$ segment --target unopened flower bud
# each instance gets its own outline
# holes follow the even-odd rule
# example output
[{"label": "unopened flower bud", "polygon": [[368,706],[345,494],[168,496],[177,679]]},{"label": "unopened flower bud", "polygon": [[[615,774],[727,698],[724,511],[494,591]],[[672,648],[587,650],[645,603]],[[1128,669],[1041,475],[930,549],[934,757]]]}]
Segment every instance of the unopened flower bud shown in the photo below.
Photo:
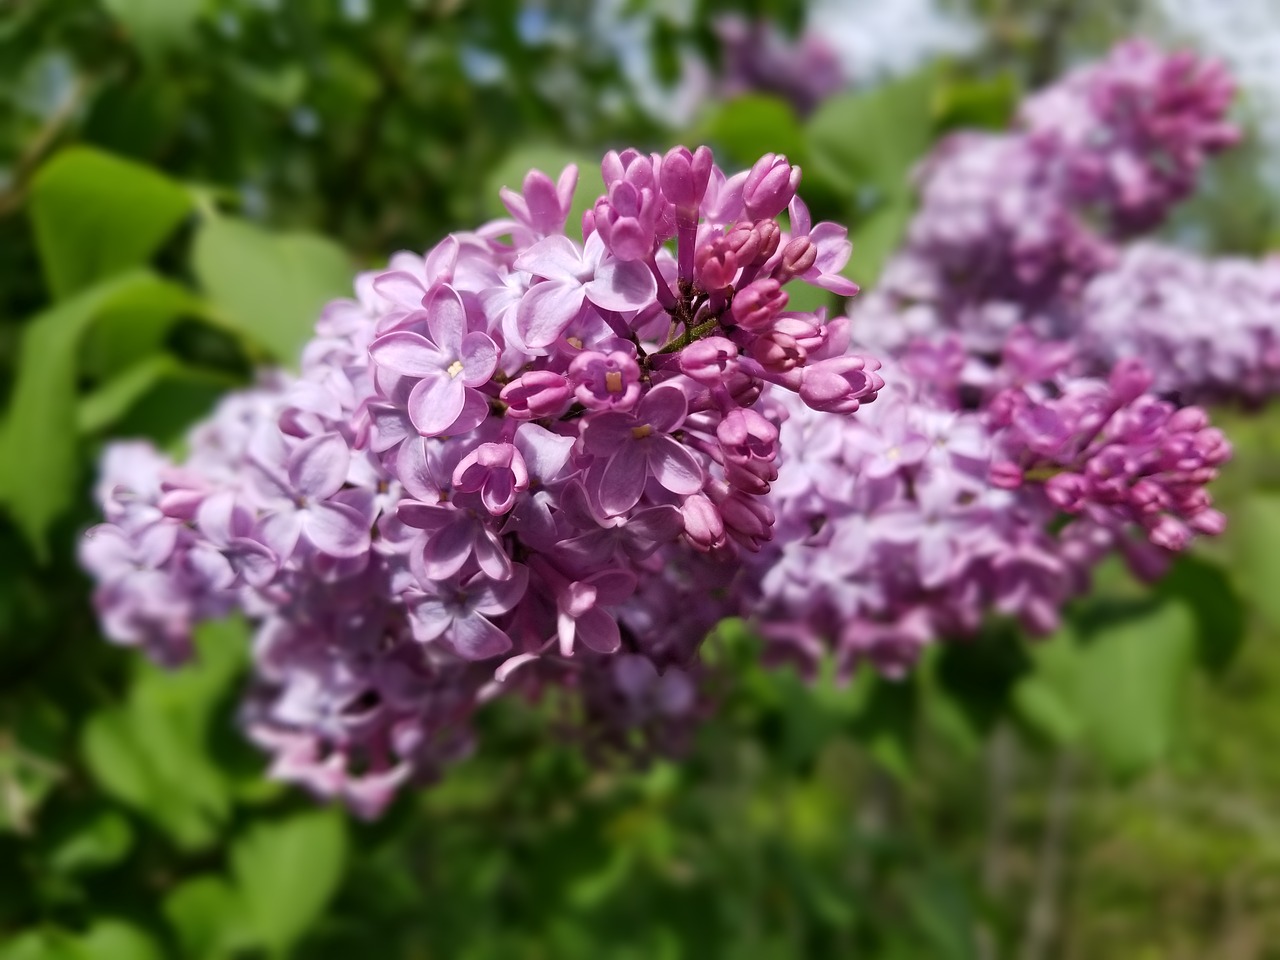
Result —
[{"label": "unopened flower bud", "polygon": [[748,216],[754,219],[765,219],[775,217],[785,209],[795,195],[800,181],[800,169],[791,165],[783,154],[766,154],[753,166],[744,183],[742,193],[744,207]]},{"label": "unopened flower bud", "polygon": [[517,419],[532,419],[558,416],[566,411],[571,404],[573,396],[572,385],[564,376],[550,371],[529,371],[508,384],[501,390],[500,399],[508,405],[507,416]]},{"label": "unopened flower bud", "polygon": [[732,319],[735,324],[751,331],[760,331],[769,327],[788,302],[788,294],[781,289],[781,284],[773,278],[765,278],[752,282],[735,294],[731,310]]},{"label": "unopened flower bud", "polygon": [[693,379],[705,384],[712,385],[722,382],[737,370],[739,350],[736,344],[724,337],[708,337],[689,344],[682,349],[678,355],[678,361],[681,372]]},{"label": "unopened flower bud", "polygon": [[684,521],[684,534],[689,543],[697,549],[704,551],[723,545],[725,541],[725,533],[723,520],[718,509],[707,497],[701,494],[696,494],[685,498],[680,507],[680,511]]},{"label": "unopened flower bud", "polygon": [[791,239],[783,250],[781,261],[774,272],[775,276],[784,283],[805,273],[813,267],[817,259],[817,248],[806,236]]},{"label": "unopened flower bud", "polygon": [[700,204],[707,188],[712,166],[712,153],[706,146],[701,146],[692,152],[682,145],[671,149],[663,158],[659,173],[659,181],[663,195],[673,205],[680,216],[687,219],[697,217]]}]

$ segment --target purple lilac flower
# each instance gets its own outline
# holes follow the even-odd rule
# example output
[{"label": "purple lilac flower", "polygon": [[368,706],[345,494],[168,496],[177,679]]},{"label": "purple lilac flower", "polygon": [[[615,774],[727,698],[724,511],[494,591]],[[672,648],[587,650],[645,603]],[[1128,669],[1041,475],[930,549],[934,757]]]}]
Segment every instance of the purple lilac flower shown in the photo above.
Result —
[{"label": "purple lilac flower", "polygon": [[[251,738],[274,754],[273,773],[376,816],[400,786],[429,777],[469,747],[471,714],[495,695],[574,695],[615,744],[630,726],[673,745],[704,712],[694,657],[710,625],[730,611],[740,556],[771,539],[773,515],[762,499],[778,475],[779,445],[775,425],[755,408],[767,384],[824,408],[853,412],[882,386],[873,359],[846,355],[845,325],[818,314],[785,311],[785,284],[797,275],[848,293],[852,285],[838,274],[850,254],[843,228],[795,217],[791,237],[775,219],[796,200],[800,170],[774,154],[733,177],[717,169],[707,147],[660,154],[609,153],[601,165],[608,191],[588,212],[580,239],[564,233],[577,171],[569,168],[555,181],[536,171],[502,198],[512,218],[447,237],[424,255],[396,253],[386,269],[357,277],[354,298],[325,308],[296,379],[277,378],[229,399],[191,435],[191,455],[180,467],[135,444],[112,450],[99,491],[106,521],[86,535],[81,556],[98,583],[96,599],[107,634],[170,663],[183,659],[196,622],[239,608],[256,624],[254,684],[243,717]],[[732,308],[736,290],[764,290],[749,318]]]}]

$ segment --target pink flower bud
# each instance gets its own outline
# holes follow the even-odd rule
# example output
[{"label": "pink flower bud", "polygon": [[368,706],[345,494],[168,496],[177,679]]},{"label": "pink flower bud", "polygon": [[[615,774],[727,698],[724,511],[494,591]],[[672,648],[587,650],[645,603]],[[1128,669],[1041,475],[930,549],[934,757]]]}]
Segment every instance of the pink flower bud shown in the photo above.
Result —
[{"label": "pink flower bud", "polygon": [[681,350],[678,356],[679,367],[682,373],[701,383],[712,385],[722,382],[737,370],[739,350],[736,344],[724,337],[708,337],[689,344]]},{"label": "pink flower bud", "polygon": [[712,292],[723,290],[731,285],[739,270],[739,264],[724,237],[718,237],[699,247],[695,254],[695,275],[698,282],[705,291]]},{"label": "pink flower bud", "polygon": [[806,236],[791,239],[783,250],[781,261],[774,271],[774,275],[783,283],[804,274],[813,267],[817,259],[817,248]]},{"label": "pink flower bud", "polygon": [[712,152],[705,146],[699,146],[693,153],[683,146],[677,146],[668,151],[661,163],[659,177],[662,193],[669,202],[673,204],[678,214],[686,219],[697,218],[699,206],[706,191],[712,167]]},{"label": "pink flower bud", "polygon": [[800,181],[800,168],[791,166],[784,155],[771,153],[763,156],[754,164],[743,185],[742,196],[747,215],[753,219],[765,219],[775,217],[785,209],[795,195]]},{"label": "pink flower bud", "polygon": [[813,409],[824,412],[851,413],[857,409],[861,401],[873,398],[885,383],[874,371],[878,366],[877,362],[854,356],[846,356],[822,361],[803,368],[799,394],[803,402]]},{"label": "pink flower bud", "polygon": [[507,416],[522,420],[558,416],[566,411],[571,404],[573,396],[572,385],[564,376],[550,371],[529,371],[508,384],[501,390],[500,399],[508,405]]},{"label": "pink flower bud", "polygon": [[757,411],[746,409],[735,409],[728,413],[716,428],[717,438],[727,460],[744,463],[754,460],[772,461],[776,458],[778,450],[778,429]]},{"label": "pink flower bud", "polygon": [[1118,360],[1112,370],[1109,379],[1109,385],[1118,403],[1125,404],[1131,403],[1148,390],[1155,379],[1140,360],[1130,358]]},{"label": "pink flower bud", "polygon": [[1007,461],[999,461],[991,464],[989,472],[989,479],[993,486],[1006,490],[1015,490],[1021,487],[1024,479],[1023,470],[1014,463]]},{"label": "pink flower bud", "polygon": [[747,330],[761,331],[769,327],[788,302],[788,294],[782,290],[778,281],[772,278],[767,278],[753,281],[734,295],[731,311],[733,322]]},{"label": "pink flower bud", "polygon": [[782,373],[804,365],[807,357],[806,353],[793,338],[774,330],[764,336],[757,338],[751,345],[748,351],[749,355],[767,369],[773,372]]},{"label": "pink flower bud", "polygon": [[725,541],[725,533],[724,524],[718,509],[707,497],[701,494],[696,494],[685,498],[680,507],[680,511],[684,521],[684,536],[694,548],[704,551],[723,545]]},{"label": "pink flower bud", "polygon": [[529,474],[523,457],[511,442],[498,443],[483,443],[462,459],[454,470],[452,480],[456,490],[466,493],[479,492],[484,505],[490,514],[497,516],[508,512],[514,503],[517,492],[529,489]]}]

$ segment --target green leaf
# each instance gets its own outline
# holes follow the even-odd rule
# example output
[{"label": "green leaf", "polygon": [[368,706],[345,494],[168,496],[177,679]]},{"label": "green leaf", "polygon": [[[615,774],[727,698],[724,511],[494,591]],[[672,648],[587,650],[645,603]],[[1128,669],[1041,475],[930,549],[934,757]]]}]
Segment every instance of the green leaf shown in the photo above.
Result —
[{"label": "green leaf", "polygon": [[97,921],[81,939],[80,944],[85,956],[94,960],[161,960],[163,955],[152,938],[135,926],[117,920],[106,919]]},{"label": "green leaf", "polygon": [[195,20],[201,9],[204,0],[102,0],[109,13],[124,26],[127,32],[144,52],[155,55],[171,47],[180,46],[192,39]]},{"label": "green leaf", "polygon": [[80,341],[95,318],[107,307],[124,307],[135,299],[152,297],[167,282],[141,271],[114,278],[54,307],[27,323],[20,349],[17,379],[0,443],[0,500],[8,505],[15,522],[31,542],[41,560],[47,559],[46,535],[49,525],[70,506],[78,479],[79,466],[76,443],[76,361]]},{"label": "green leaf", "polygon": [[164,901],[163,910],[170,924],[176,931],[183,948],[183,956],[191,960],[213,960],[236,954],[255,943],[249,926],[248,911],[240,895],[225,878],[218,876],[199,876],[184,882],[172,890]]},{"label": "green leaf", "polygon": [[1157,585],[1155,590],[1159,595],[1187,603],[1196,621],[1197,657],[1202,669],[1219,675],[1230,665],[1245,638],[1246,620],[1241,598],[1225,569],[1220,565],[1196,555],[1181,555]]},{"label": "green leaf", "polygon": [[180,847],[198,849],[213,842],[230,809],[230,785],[221,768],[210,755],[208,740],[214,709],[240,671],[247,654],[246,626],[240,621],[230,620],[203,626],[197,636],[198,659],[183,668],[168,672],[144,664],[125,704],[97,712],[87,721],[82,737],[82,753],[93,776],[106,792],[142,813],[164,829]]},{"label": "green leaf", "polygon": [[859,190],[873,185],[892,195],[910,194],[909,174],[914,164],[928,149],[932,133],[931,102],[935,85],[934,71],[927,70],[904,79],[883,85],[869,92],[851,93],[831,98],[823,103],[810,119],[806,129],[810,161],[815,173],[852,198]]},{"label": "green leaf", "polygon": [[71,147],[57,154],[32,180],[31,211],[42,266],[54,297],[60,300],[127,269],[143,265],[193,208],[193,198],[186,189],[151,168],[89,147]]},{"label": "green leaf", "polygon": [[95,380],[105,379],[162,351],[176,321],[184,317],[198,318],[210,322],[216,322],[207,304],[190,289],[180,284],[157,278],[154,284],[139,290],[125,300],[105,304],[84,337],[80,351],[80,366],[84,375]]},{"label": "green leaf", "polygon": [[1235,544],[1235,555],[1233,567],[1241,592],[1273,628],[1280,628],[1280,494],[1256,492],[1242,503],[1232,519],[1231,534]]},{"label": "green leaf", "polygon": [[185,365],[169,354],[156,354],[143,359],[111,380],[79,402],[77,412],[77,424],[80,434],[92,434],[105,430],[123,418],[141,401],[165,381],[182,381],[208,383],[224,389],[237,385],[236,379],[221,374]]},{"label": "green leaf", "polygon": [[284,953],[303,935],[319,916],[336,889],[343,872],[348,849],[344,817],[337,809],[320,809],[302,813],[282,821],[256,823],[234,843],[231,853],[232,870],[250,921],[261,942],[278,952]]},{"label": "green leaf", "polygon": [[768,152],[785,154],[791,163],[804,166],[808,159],[804,133],[793,110],[787,102],[777,97],[754,94],[739,97],[724,103],[705,124],[698,139],[703,139],[714,145],[739,165],[749,165]]},{"label": "green leaf", "polygon": [[0,945],[0,960],[92,960],[76,938],[64,931],[53,928],[29,931],[6,943]]},{"label": "green leaf", "polygon": [[100,869],[120,861],[133,846],[134,836],[128,820],[117,811],[108,809],[91,816],[61,838],[50,851],[46,861],[51,869],[65,873],[78,873]]},{"label": "green leaf", "polygon": [[864,288],[869,288],[876,283],[889,257],[900,247],[912,214],[912,204],[906,197],[896,197],[877,206],[866,214],[853,216],[850,237],[853,247],[851,258],[842,273]]},{"label": "green leaf", "polygon": [[954,80],[944,83],[939,90],[936,109],[936,126],[942,130],[980,128],[1002,130],[1008,127],[1016,109],[1020,93],[1018,81],[1012,73],[1004,72],[990,78],[977,80]]},{"label": "green leaf", "polygon": [[1115,774],[1123,776],[1139,773],[1166,755],[1175,736],[1180,691],[1195,654],[1193,615],[1185,604],[1163,600],[1113,606],[1111,614],[1081,638],[1074,670],[1074,708],[1083,720],[1085,737]]},{"label": "green leaf", "polygon": [[201,286],[232,327],[252,341],[266,347],[281,362],[295,365],[302,347],[311,336],[320,310],[329,299],[351,295],[352,265],[344,250],[323,237],[307,233],[273,233],[247,221],[217,215],[203,223],[194,242],[193,265]]}]

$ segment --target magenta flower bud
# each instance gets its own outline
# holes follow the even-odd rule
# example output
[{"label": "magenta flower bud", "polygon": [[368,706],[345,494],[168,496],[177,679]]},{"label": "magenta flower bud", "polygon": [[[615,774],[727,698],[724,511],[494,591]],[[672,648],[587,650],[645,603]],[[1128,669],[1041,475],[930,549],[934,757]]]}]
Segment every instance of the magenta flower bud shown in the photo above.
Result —
[{"label": "magenta flower bud", "polygon": [[[809,355],[821,348],[827,343],[826,331],[820,323],[816,323],[813,315],[806,314],[779,316],[771,329],[792,337]],[[843,350],[834,354],[839,355]]]},{"label": "magenta flower bud", "polygon": [[572,403],[573,389],[569,381],[562,375],[546,370],[528,372],[504,386],[500,394],[501,400],[508,405],[507,416],[522,420],[559,416],[565,412]]},{"label": "magenta flower bud", "polygon": [[1045,492],[1050,502],[1060,509],[1068,513],[1076,513],[1084,507],[1091,494],[1091,485],[1085,477],[1074,473],[1060,473],[1048,479],[1045,483]]},{"label": "magenta flower bud", "polygon": [[641,392],[640,369],[635,359],[625,352],[617,351],[606,354],[595,351],[586,351],[575,357],[569,368],[569,375],[575,386],[575,396],[579,403],[591,410],[608,410],[623,411],[631,409],[638,402]]},{"label": "magenta flower bud", "polygon": [[731,309],[731,315],[735,324],[751,331],[761,331],[769,327],[788,302],[788,294],[781,289],[781,284],[774,278],[764,278],[753,282],[735,293]]},{"label": "magenta flower bud", "polygon": [[708,337],[689,344],[682,349],[678,355],[678,361],[681,372],[699,382],[709,385],[721,383],[737,371],[739,350],[736,344],[726,338],[720,337]]},{"label": "magenta flower bud", "polygon": [[802,372],[802,381],[798,392],[803,402],[813,409],[824,412],[850,413],[858,409],[861,401],[872,399],[885,383],[874,371],[878,363],[871,361],[876,366],[868,369],[869,364],[863,357],[845,356],[822,361],[805,367]]},{"label": "magenta flower bud", "polygon": [[695,256],[695,275],[702,288],[708,292],[720,291],[730,286],[738,273],[739,264],[724,237],[718,237],[697,248]]},{"label": "magenta flower bud", "polygon": [[759,239],[760,247],[752,264],[762,264],[775,254],[781,241],[781,229],[775,220],[769,219],[757,220],[753,227],[753,231]]},{"label": "magenta flower bud", "polygon": [[1169,515],[1164,515],[1149,531],[1149,538],[1152,543],[1169,551],[1178,552],[1186,549],[1191,537],[1191,531],[1186,524]]},{"label": "magenta flower bud", "polygon": [[807,354],[792,337],[771,330],[767,335],[757,338],[748,349],[749,355],[767,369],[773,372],[782,373],[803,366],[807,358]]},{"label": "magenta flower bud", "polygon": [[772,540],[775,517],[772,510],[760,498],[734,490],[722,484],[717,484],[709,490],[719,510],[727,533],[749,550],[756,553],[765,542]]},{"label": "magenta flower bud", "polygon": [[1155,379],[1140,360],[1130,358],[1126,358],[1118,361],[1113,368],[1109,377],[1109,385],[1118,403],[1129,404],[1148,391]]},{"label": "magenta flower bud", "polygon": [[993,486],[1006,490],[1015,490],[1021,488],[1024,478],[1023,470],[1016,464],[1009,461],[999,461],[991,464],[988,476]]},{"label": "magenta flower bud", "polygon": [[707,189],[713,162],[712,152],[705,146],[699,146],[693,153],[683,146],[677,146],[668,151],[661,163],[659,174],[660,185],[663,195],[673,205],[680,216],[689,219],[697,217],[700,203]]},{"label": "magenta flower bud", "polygon": [[717,427],[716,435],[727,460],[742,464],[752,461],[774,461],[778,452],[778,429],[757,411],[746,409],[736,409],[728,413]]},{"label": "magenta flower bud", "polygon": [[456,490],[466,493],[479,492],[486,511],[495,516],[505,514],[512,508],[517,493],[529,488],[529,476],[526,464],[518,449],[511,443],[483,443],[461,460],[453,472],[452,480]]},{"label": "magenta flower bud", "polygon": [[756,262],[759,258],[761,246],[761,235],[755,230],[753,225],[741,222],[734,225],[724,237],[725,244],[732,253],[735,261],[740,267]]},{"label": "magenta flower bud", "polygon": [[602,160],[601,168],[602,176],[607,189],[612,187],[616,182],[625,179],[635,186],[653,189],[657,187],[657,179],[654,173],[653,162],[650,157],[633,148],[628,148],[620,153],[616,151],[609,151]]},{"label": "magenta flower bud", "polygon": [[653,252],[656,239],[655,231],[658,215],[657,199],[651,189],[637,187],[624,179],[611,185],[607,196],[599,199],[594,208],[595,226],[606,246],[620,261],[646,260]]},{"label": "magenta flower bud", "polygon": [[1227,518],[1222,512],[1211,508],[1206,508],[1195,514],[1190,521],[1191,527],[1197,531],[1208,535],[1215,536],[1222,534],[1227,526]]},{"label": "magenta flower bud", "polygon": [[745,407],[751,406],[758,400],[763,390],[763,381],[743,371],[739,365],[724,381],[725,387],[736,404]]},{"label": "magenta flower bud", "polygon": [[684,535],[689,543],[697,550],[707,551],[725,544],[725,532],[724,523],[719,511],[710,499],[700,493],[685,498],[679,509],[684,522]]},{"label": "magenta flower bud", "polygon": [[766,219],[775,217],[785,209],[795,195],[801,176],[800,168],[790,165],[785,155],[769,153],[760,158],[751,169],[742,187],[742,198],[747,215],[753,219]]},{"label": "magenta flower bud", "polygon": [[808,237],[799,237],[791,239],[783,250],[781,261],[773,273],[783,283],[804,274],[813,267],[817,260],[818,249]]}]

